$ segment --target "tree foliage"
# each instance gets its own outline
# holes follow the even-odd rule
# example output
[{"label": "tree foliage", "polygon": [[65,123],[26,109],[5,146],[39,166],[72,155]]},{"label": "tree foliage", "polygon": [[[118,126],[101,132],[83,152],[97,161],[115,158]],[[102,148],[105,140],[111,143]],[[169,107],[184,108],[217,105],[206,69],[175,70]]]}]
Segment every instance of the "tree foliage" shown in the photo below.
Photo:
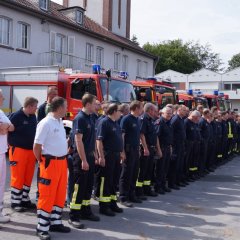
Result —
[{"label": "tree foliage", "polygon": [[234,69],[238,67],[240,67],[240,53],[234,55],[233,56],[228,62],[229,66],[228,70],[230,70]]},{"label": "tree foliage", "polygon": [[156,44],[152,44],[148,43],[144,44],[143,48],[148,52],[159,57],[159,61],[156,67],[156,73],[162,72],[169,69],[181,72],[187,74],[191,73],[202,68],[206,68],[215,71],[219,71],[223,70],[219,67],[222,65],[221,59],[219,58],[219,54],[213,52],[209,44],[205,45],[206,46],[201,45],[197,42],[192,41],[184,43],[182,40],[178,39],[179,40],[174,40],[164,41]]},{"label": "tree foliage", "polygon": [[134,33],[131,39],[132,42],[139,46],[140,45],[138,41],[137,37]]}]

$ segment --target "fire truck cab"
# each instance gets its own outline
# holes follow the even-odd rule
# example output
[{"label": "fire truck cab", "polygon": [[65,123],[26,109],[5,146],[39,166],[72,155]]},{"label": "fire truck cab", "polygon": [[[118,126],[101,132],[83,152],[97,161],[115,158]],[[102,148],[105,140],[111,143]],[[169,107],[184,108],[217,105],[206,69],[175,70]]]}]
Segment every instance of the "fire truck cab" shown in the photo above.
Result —
[{"label": "fire truck cab", "polygon": [[62,70],[57,66],[50,66],[48,67],[34,67],[16,68],[0,69],[0,87],[3,91],[4,96],[6,100],[4,102],[3,110],[7,115],[19,109],[22,105],[25,97],[30,96],[36,97],[41,105],[47,98],[47,90],[49,86],[54,86],[58,87],[58,94],[67,100],[68,108],[68,112],[65,121],[65,125],[71,127],[71,122],[75,116],[82,107],[82,96],[87,92],[97,96],[97,98],[100,102],[104,101],[117,102],[121,103],[125,102],[129,103],[136,98],[132,83],[127,80],[119,77],[113,77],[109,74],[100,74],[99,68],[95,69],[93,67],[93,73],[72,73],[72,71]]},{"label": "fire truck cab", "polygon": [[177,99],[176,92],[175,88],[171,86],[172,85],[164,82],[160,82],[155,78],[148,78],[144,80],[137,80],[131,81],[134,87],[135,92],[136,94],[137,100],[144,102],[151,102],[157,105],[161,109],[168,104],[173,104],[177,103]]}]

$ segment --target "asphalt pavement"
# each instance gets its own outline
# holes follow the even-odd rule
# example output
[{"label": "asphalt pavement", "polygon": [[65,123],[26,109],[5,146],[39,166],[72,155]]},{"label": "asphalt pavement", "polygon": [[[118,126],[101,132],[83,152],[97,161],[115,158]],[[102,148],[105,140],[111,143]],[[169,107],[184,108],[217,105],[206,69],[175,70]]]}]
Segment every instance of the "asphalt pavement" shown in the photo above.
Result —
[{"label": "asphalt pavement", "polygon": [[[71,239],[76,240],[80,239],[95,240],[120,240],[124,239],[129,240],[148,240],[152,239],[161,240],[240,240],[240,230],[239,226],[240,216],[240,157],[235,157],[232,161],[223,166],[219,167],[216,171],[180,190],[180,191],[175,190],[168,194],[150,198],[142,204],[135,204],[133,208],[124,208],[124,213],[119,214],[115,217],[106,217],[101,215],[101,221],[97,222],[81,221],[86,224],[86,229],[82,230],[72,229],[71,233],[66,234],[52,233],[52,240],[56,239],[61,240]],[[11,222],[7,224],[1,225],[0,234],[0,240],[35,240],[39,239],[35,235],[35,230],[37,222],[36,214],[34,212],[16,213],[10,209],[10,200],[9,181],[8,181],[5,194],[5,207],[4,212],[11,216]],[[31,197],[34,202],[36,187],[36,175],[32,184]],[[63,215],[64,224],[69,225],[67,224],[69,210],[66,208]],[[93,211],[98,214],[98,207],[96,201],[92,201],[93,205]],[[9,179],[9,168],[8,175],[7,179]]]}]

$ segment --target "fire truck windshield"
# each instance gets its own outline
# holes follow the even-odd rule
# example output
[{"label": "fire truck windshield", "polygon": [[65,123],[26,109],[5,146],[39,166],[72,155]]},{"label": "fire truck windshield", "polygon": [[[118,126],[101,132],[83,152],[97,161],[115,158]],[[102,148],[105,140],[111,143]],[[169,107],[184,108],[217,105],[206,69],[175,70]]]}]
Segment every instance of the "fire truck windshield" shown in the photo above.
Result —
[{"label": "fire truck windshield", "polygon": [[226,109],[225,104],[223,99],[219,99],[218,101],[219,103],[219,107],[220,111],[225,111]]},{"label": "fire truck windshield", "polygon": [[[174,89],[163,86],[159,87],[157,87],[155,88],[157,97],[158,98],[159,106],[161,108],[162,108],[168,104],[175,104],[176,102],[176,94]],[[160,98],[161,100],[160,102],[159,100]]]},{"label": "fire truck windshield", "polygon": [[[126,81],[111,79],[109,82],[109,88],[108,97],[108,101],[117,102],[123,103],[122,102],[128,103],[136,99],[136,95],[134,90],[132,84]],[[100,79],[100,83],[103,99],[103,100],[107,101],[107,82],[108,82],[107,78],[102,78]]]}]

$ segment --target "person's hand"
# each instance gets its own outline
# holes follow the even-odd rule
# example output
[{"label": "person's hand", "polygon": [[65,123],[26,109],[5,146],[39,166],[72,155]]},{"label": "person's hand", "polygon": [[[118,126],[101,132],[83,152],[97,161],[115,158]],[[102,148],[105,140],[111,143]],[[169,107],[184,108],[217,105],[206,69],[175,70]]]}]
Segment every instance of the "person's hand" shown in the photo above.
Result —
[{"label": "person's hand", "polygon": [[99,157],[98,162],[99,160],[99,165],[103,167],[105,167],[105,158],[103,157]]},{"label": "person's hand", "polygon": [[89,170],[89,165],[87,161],[82,161],[82,170],[87,171]]},{"label": "person's hand", "polygon": [[144,150],[144,156],[149,156],[150,154],[149,150],[146,148]]},{"label": "person's hand", "polygon": [[126,160],[126,155],[124,151],[120,153],[120,157],[122,163],[123,162]]}]

